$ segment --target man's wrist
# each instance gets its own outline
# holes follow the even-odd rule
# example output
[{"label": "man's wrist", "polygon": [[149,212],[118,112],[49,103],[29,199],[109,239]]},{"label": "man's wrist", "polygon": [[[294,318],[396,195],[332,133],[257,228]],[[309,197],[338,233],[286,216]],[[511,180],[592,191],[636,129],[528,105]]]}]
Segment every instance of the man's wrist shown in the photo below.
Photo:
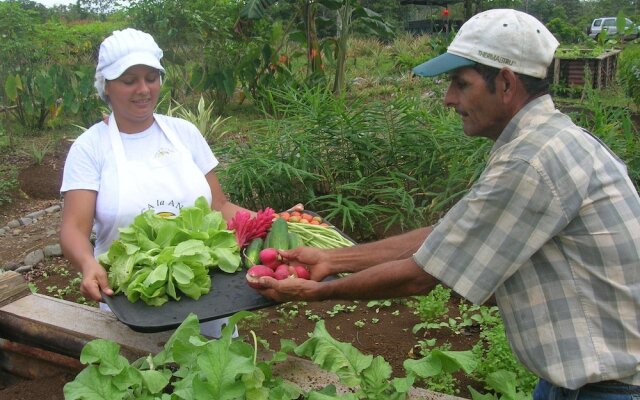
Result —
[{"label": "man's wrist", "polygon": [[331,282],[318,282],[316,286],[309,294],[309,299],[307,300],[314,301],[322,301],[330,298],[329,294],[331,290]]}]

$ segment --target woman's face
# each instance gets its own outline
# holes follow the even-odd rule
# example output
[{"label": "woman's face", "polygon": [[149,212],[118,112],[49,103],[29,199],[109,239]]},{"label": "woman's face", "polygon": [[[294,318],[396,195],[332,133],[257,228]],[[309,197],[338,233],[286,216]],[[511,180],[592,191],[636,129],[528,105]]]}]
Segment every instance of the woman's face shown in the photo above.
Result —
[{"label": "woman's face", "polygon": [[106,82],[105,94],[109,99],[119,130],[125,133],[137,133],[143,131],[153,124],[153,113],[158,101],[161,83],[160,72],[156,69],[142,65],[137,65],[129,68],[118,78]]}]

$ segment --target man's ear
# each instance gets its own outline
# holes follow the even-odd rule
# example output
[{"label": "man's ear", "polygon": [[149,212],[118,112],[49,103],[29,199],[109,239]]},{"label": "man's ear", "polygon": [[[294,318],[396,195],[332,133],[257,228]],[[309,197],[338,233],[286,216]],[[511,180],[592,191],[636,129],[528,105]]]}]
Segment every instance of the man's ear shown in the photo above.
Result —
[{"label": "man's ear", "polygon": [[496,90],[506,102],[510,102],[518,94],[518,77],[511,69],[507,68],[502,68],[499,73],[497,78],[496,85]]}]

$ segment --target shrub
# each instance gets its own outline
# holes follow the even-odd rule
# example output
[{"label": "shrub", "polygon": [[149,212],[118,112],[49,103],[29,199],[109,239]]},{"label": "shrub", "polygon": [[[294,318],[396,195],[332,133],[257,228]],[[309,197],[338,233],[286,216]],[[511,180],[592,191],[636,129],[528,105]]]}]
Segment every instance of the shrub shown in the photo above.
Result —
[{"label": "shrub", "polygon": [[547,28],[551,31],[558,40],[563,43],[578,43],[583,41],[588,38],[584,31],[580,29],[576,26],[568,23],[566,19],[556,18],[558,17],[552,19],[546,24]]},{"label": "shrub", "polygon": [[625,87],[627,95],[630,96],[635,104],[640,107],[640,45],[629,45],[620,53],[618,65],[618,77],[620,81]]}]

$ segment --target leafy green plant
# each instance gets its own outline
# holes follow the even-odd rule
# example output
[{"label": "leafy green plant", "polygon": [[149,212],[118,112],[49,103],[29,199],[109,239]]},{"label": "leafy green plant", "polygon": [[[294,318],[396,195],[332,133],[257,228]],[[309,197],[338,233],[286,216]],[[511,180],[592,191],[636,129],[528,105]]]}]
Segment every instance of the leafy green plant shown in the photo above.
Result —
[{"label": "leafy green plant", "polygon": [[31,293],[38,293],[39,289],[38,288],[34,283],[30,282],[27,283],[29,289]]},{"label": "leafy green plant", "polygon": [[335,317],[337,314],[350,312],[350,310],[348,306],[344,304],[335,304],[331,310],[326,311],[326,312],[329,316],[330,317]]},{"label": "leafy green plant", "polygon": [[563,43],[580,43],[586,41],[588,38],[584,31],[575,25],[566,20],[562,18],[557,17],[552,19],[546,23],[547,28],[551,31],[558,40]]},{"label": "leafy green plant", "polygon": [[[89,365],[73,381],[65,385],[64,390],[65,398],[71,400],[84,398],[89,393],[100,393],[106,398],[132,399],[162,397],[165,389],[171,384],[173,395],[183,399],[212,398],[224,399],[233,398],[251,393],[255,395],[269,391],[263,386],[265,376],[260,367],[264,362],[258,363],[252,346],[240,341],[232,341],[231,336],[237,320],[246,314],[241,313],[232,317],[229,324],[223,330],[221,340],[205,341],[199,334],[199,325],[196,317],[192,314],[182,323],[166,344],[164,350],[154,356],[150,355],[131,364],[119,352],[119,346],[115,343],[100,339],[92,341],[84,347],[80,358],[81,362]],[[174,373],[172,368],[177,362],[182,368]],[[283,390],[296,390],[283,385]],[[172,382],[172,377],[179,378]]]},{"label": "leafy green plant", "polygon": [[601,91],[585,83],[582,103],[576,112],[571,113],[572,118],[578,125],[583,127],[599,138],[617,155],[626,163],[628,173],[637,188],[640,188],[640,139],[638,135],[638,131],[633,122],[631,112],[624,102],[618,104],[612,103],[602,103]]},{"label": "leafy green plant", "polygon": [[[0,23],[3,27],[3,40],[0,46],[0,82],[4,82],[2,90],[5,96],[3,102],[5,106],[11,106],[10,113],[21,126],[40,131],[47,126],[47,122],[60,117],[63,112],[76,115],[86,123],[95,121],[98,116],[95,112],[95,107],[100,101],[94,94],[93,83],[95,68],[94,53],[100,42],[116,25],[110,22],[97,23],[93,22],[69,25],[51,21],[42,21],[38,13],[22,7],[19,2],[1,2],[0,7]],[[63,123],[58,118],[54,125]]]},{"label": "leafy green plant", "polygon": [[[390,56],[396,70],[405,71],[409,71],[414,67],[422,63],[426,60],[443,52],[441,41],[446,40],[444,37],[437,35],[421,35],[417,36],[407,33],[397,37],[391,45]],[[444,47],[446,51],[446,43]]]},{"label": "leafy green plant", "polygon": [[[262,27],[256,26],[256,41],[240,39],[234,29],[234,23],[237,19],[241,3],[226,1],[209,2],[195,1],[165,0],[159,8],[157,0],[143,0],[134,2],[128,10],[128,14],[134,26],[152,34],[162,49],[166,49],[165,55],[167,63],[172,63],[171,78],[167,83],[171,86],[172,95],[178,96],[203,95],[208,103],[213,104],[214,114],[221,115],[231,99],[239,78],[239,67],[244,56],[258,48],[262,34]],[[185,104],[182,97],[173,97]]]},{"label": "leafy green plant", "polygon": [[509,381],[516,391],[525,393],[530,396],[538,380],[538,378],[523,366],[514,356],[508,341],[504,330],[504,326],[501,320],[491,320],[493,325],[489,325],[487,321],[481,323],[481,335],[482,340],[475,344],[472,351],[478,361],[477,367],[472,375],[478,380],[482,382],[490,382],[492,375],[502,370],[511,371],[515,375]]},{"label": "leafy green plant", "polygon": [[425,324],[419,324],[414,327],[414,332],[416,332],[427,324],[437,322],[443,318],[448,312],[447,304],[451,295],[451,291],[452,290],[438,283],[427,295],[414,297],[414,301],[412,305],[415,310],[415,312]]},{"label": "leafy green plant", "polygon": [[353,394],[345,393],[339,398],[350,399],[371,399],[375,398],[396,399],[404,398],[413,381],[410,377],[406,378],[391,378],[391,367],[381,356],[362,355],[355,347],[348,343],[341,343],[330,336],[325,327],[323,321],[318,321],[312,335],[307,341],[296,348],[295,353],[299,356],[307,357],[324,369],[336,373],[341,383],[353,389]]},{"label": "leafy green plant", "polygon": [[210,268],[217,268],[228,273],[236,272],[240,267],[240,253],[234,232],[227,230],[227,225],[220,212],[212,211],[207,200],[203,196],[195,200],[194,206],[181,208],[179,215],[174,218],[163,218],[152,210],[148,210],[136,217],[128,227],[120,228],[118,240],[114,241],[106,253],[101,254],[98,259],[108,272],[109,282],[115,293],[124,293],[131,302],[142,300],[149,305],[160,306],[170,299],[179,300],[182,294],[195,299],[210,291],[211,285]]},{"label": "leafy green plant", "polygon": [[[453,375],[454,371],[450,371],[445,369],[438,374],[424,379],[427,388],[435,392],[453,395],[459,394],[456,388],[456,380]],[[445,344],[434,349],[439,351],[446,352],[451,350],[450,344],[446,343]],[[429,354],[431,351],[427,351],[424,353]]]},{"label": "leafy green plant", "polygon": [[560,58],[566,59],[587,58],[594,58],[601,55],[607,50],[602,46],[578,46],[574,45],[572,46],[562,45],[556,50],[555,57]]},{"label": "leafy green plant", "polygon": [[23,151],[23,153],[31,157],[32,160],[35,165],[41,165],[47,155],[51,152],[52,148],[52,143],[48,142],[43,145],[40,145],[34,142],[32,142],[30,147],[27,151]]},{"label": "leafy green plant", "polygon": [[6,204],[11,203],[16,190],[18,186],[17,176],[17,172],[15,168],[10,166],[0,166],[0,206]]},{"label": "leafy green plant", "polygon": [[285,318],[285,320],[291,320],[298,316],[300,312],[300,305],[295,302],[284,303],[279,305],[276,309],[277,312]]},{"label": "leafy green plant", "polygon": [[267,205],[275,209],[284,209],[296,201],[303,202],[358,240],[367,240],[391,227],[410,228],[424,224],[426,218],[435,218],[467,191],[482,169],[489,145],[465,138],[459,131],[460,122],[455,113],[445,111],[442,102],[399,96],[388,102],[368,102],[361,98],[336,97],[329,90],[316,88],[287,89],[270,91],[275,116],[258,121],[252,126],[253,134],[240,143],[228,143],[215,151],[227,166],[219,176],[232,199],[251,208],[262,208]]},{"label": "leafy green plant", "polygon": [[[405,360],[407,376],[403,378],[391,378],[391,367],[381,356],[362,355],[352,344],[340,342],[331,337],[321,320],[317,323],[313,333],[307,341],[297,347],[292,341],[282,340],[280,351],[274,352],[272,358],[258,361],[257,352],[258,338],[253,334],[253,345],[231,338],[237,322],[251,314],[244,311],[230,317],[229,324],[223,328],[221,339],[206,341],[200,334],[197,317],[191,313],[169,339],[160,353],[141,358],[131,363],[121,355],[117,343],[99,338],[90,342],[82,349],[80,361],[88,366],[64,387],[65,399],[74,400],[96,393],[105,398],[134,399],[144,398],[217,399],[248,398],[275,398],[284,399],[313,398],[354,400],[361,399],[404,399],[416,377],[432,377],[462,369],[469,372],[473,370],[474,362],[466,353],[435,350],[422,360]],[[325,370],[335,373],[341,383],[350,389],[347,393],[337,393],[336,388],[332,385],[305,393],[302,389],[274,375],[271,370],[273,363],[284,360],[290,352],[311,360]]]},{"label": "leafy green plant", "polygon": [[308,320],[317,322],[318,321],[322,320],[322,317],[314,313],[310,310],[305,310],[305,316],[306,316]]},{"label": "leafy green plant", "polygon": [[222,116],[214,117],[214,103],[212,102],[206,107],[204,98],[201,95],[195,113],[184,106],[176,102],[176,106],[168,110],[167,115],[171,116],[175,114],[177,116],[193,123],[198,128],[209,144],[223,137],[227,132],[220,132],[220,129],[223,124],[229,117],[223,119]]},{"label": "leafy green plant", "polygon": [[[335,75],[333,85],[333,93],[339,95],[343,92],[345,81],[345,65],[353,23],[358,22],[360,28],[366,29],[369,34],[389,37],[393,36],[393,31],[380,15],[372,10],[361,5],[359,1],[353,0],[322,0],[317,2],[297,1],[293,2],[294,16],[289,23],[289,27],[293,27],[294,22],[298,23],[298,29],[305,33],[303,43],[306,47],[305,55],[308,63],[307,74],[307,83],[324,82],[324,68],[321,51],[322,48],[333,47],[334,51],[324,53],[335,56]],[[266,17],[268,9],[278,2],[272,0],[249,0],[240,11],[241,21],[258,20]],[[317,26],[319,22],[318,12],[319,8],[335,11],[337,16],[335,37],[326,38],[321,41],[318,34]]]},{"label": "leafy green plant", "polygon": [[640,45],[629,45],[621,52],[618,61],[618,76],[621,82],[625,87],[627,95],[632,99],[636,106],[640,108]]},{"label": "leafy green plant", "polygon": [[[503,370],[500,370],[490,374],[487,378],[486,383],[488,388],[493,390],[495,394],[491,393],[481,394],[471,387],[469,387],[473,400],[526,400],[531,398],[531,392],[527,392],[519,391],[516,385],[516,374],[512,372]],[[497,395],[501,393],[501,397]]]}]

